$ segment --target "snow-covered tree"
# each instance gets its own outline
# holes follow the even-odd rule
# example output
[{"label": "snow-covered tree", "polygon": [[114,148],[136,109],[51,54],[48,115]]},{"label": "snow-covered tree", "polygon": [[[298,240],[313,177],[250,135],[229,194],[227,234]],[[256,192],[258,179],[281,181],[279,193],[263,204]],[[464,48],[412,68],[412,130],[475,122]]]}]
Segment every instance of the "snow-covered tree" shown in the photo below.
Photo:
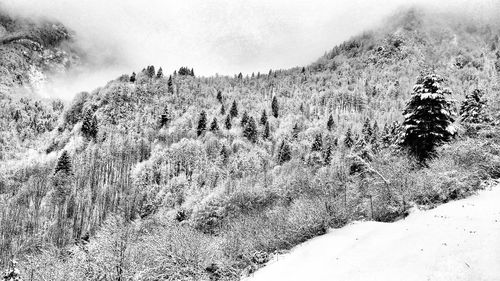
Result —
[{"label": "snow-covered tree", "polygon": [[454,120],[453,101],[446,98],[446,96],[451,94],[450,90],[441,86],[445,79],[435,74],[431,74],[419,79],[413,89],[413,94],[404,111],[403,133],[401,145],[409,150],[409,152],[417,158],[420,163],[424,164],[426,160],[436,155],[436,147],[444,142],[448,141],[454,136],[456,131],[453,125]]}]

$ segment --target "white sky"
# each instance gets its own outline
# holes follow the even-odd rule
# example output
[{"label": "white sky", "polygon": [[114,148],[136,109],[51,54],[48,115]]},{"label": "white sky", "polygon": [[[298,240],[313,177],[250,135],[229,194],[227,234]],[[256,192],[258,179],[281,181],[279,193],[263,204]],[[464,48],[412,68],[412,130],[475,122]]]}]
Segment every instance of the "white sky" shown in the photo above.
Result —
[{"label": "white sky", "polygon": [[[112,57],[120,63],[112,74],[137,71],[148,65],[162,66],[167,73],[184,65],[194,68],[196,75],[230,74],[259,72],[309,64],[335,45],[364,30],[369,29],[402,6],[416,4],[447,9],[464,7],[477,9],[478,4],[487,10],[495,0],[410,0],[305,0],[178,0],[174,1],[152,0],[0,0],[10,10],[27,16],[40,15],[56,18],[74,30],[83,44],[100,60]],[[114,77],[101,78],[106,81]]]}]

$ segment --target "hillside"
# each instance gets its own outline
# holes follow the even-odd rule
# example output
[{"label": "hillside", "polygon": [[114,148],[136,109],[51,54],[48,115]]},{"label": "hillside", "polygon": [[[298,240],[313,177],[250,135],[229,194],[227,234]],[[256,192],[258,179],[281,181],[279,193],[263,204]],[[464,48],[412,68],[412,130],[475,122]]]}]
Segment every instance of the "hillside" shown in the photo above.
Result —
[{"label": "hillside", "polygon": [[[183,67],[169,75],[151,65],[136,73],[124,75],[93,91],[80,93],[64,109],[58,101],[39,101],[35,98],[3,99],[0,109],[2,120],[0,162],[0,264],[8,265],[12,257],[18,260],[21,273],[49,280],[236,280],[264,265],[272,256],[309,239],[357,220],[391,222],[405,217],[412,206],[427,208],[472,194],[487,180],[500,177],[500,158],[498,121],[500,53],[497,49],[500,31],[496,26],[451,14],[439,14],[418,8],[395,14],[382,27],[357,36],[335,47],[309,66],[248,75],[197,77],[194,69]],[[400,146],[405,128],[400,124],[409,115],[403,112],[409,101],[432,73],[440,75],[452,96],[445,102],[457,113],[450,127],[456,128],[454,136],[437,149],[435,157],[422,164]],[[16,54],[25,47],[15,41],[16,28],[12,28],[0,47]],[[9,73],[26,73],[27,60],[17,60]],[[3,54],[0,61],[8,61],[9,56]],[[36,129],[41,119],[45,127]],[[20,84],[12,82],[8,89]]]},{"label": "hillside", "polygon": [[267,267],[255,273],[253,277],[248,279],[253,281],[264,280],[385,280],[496,280],[500,278],[500,270],[497,265],[500,264],[500,208],[498,204],[500,197],[500,189],[496,186],[469,198],[444,204],[432,210],[413,213],[404,220],[389,224],[374,222],[360,222],[329,233],[293,248],[289,255],[282,256]]}]

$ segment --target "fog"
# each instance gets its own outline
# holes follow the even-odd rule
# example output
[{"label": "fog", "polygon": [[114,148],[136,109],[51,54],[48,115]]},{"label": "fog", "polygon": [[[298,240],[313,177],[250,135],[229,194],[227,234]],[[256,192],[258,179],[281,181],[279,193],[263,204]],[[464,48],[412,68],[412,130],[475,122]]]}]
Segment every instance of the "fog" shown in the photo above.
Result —
[{"label": "fog", "polygon": [[248,74],[309,64],[335,45],[364,30],[374,27],[385,17],[399,9],[412,5],[421,5],[433,9],[471,11],[476,17],[491,9],[497,1],[487,0],[470,1],[462,0],[416,0],[412,1],[398,0],[317,0],[299,1],[281,0],[277,1],[263,0],[196,0],[176,1],[154,0],[141,1],[133,0],[0,0],[8,10],[19,15],[33,17],[42,16],[57,19],[76,32],[78,44],[82,46],[89,55],[89,62],[92,67],[76,74],[56,78],[45,90],[48,95],[69,98],[79,91],[92,89],[121,74],[140,70],[147,65],[162,66],[165,72],[169,73],[181,66],[193,67],[196,75],[210,76],[215,74],[232,75],[241,72]]}]

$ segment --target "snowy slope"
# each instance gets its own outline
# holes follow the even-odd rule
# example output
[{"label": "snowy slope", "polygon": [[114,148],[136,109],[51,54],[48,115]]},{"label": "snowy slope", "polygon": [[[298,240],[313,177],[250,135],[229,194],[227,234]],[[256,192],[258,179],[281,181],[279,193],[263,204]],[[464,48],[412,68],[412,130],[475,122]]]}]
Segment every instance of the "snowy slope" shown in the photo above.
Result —
[{"label": "snowy slope", "polygon": [[289,253],[280,257],[255,273],[246,281],[283,280],[289,281],[298,280],[326,280],[330,281],[337,280],[458,280],[500,280],[500,186],[481,191],[479,194],[466,199],[448,203],[428,211],[416,211],[404,220],[393,223],[363,222],[355,223],[344,228],[331,231],[327,234],[311,240],[296,247]]}]

